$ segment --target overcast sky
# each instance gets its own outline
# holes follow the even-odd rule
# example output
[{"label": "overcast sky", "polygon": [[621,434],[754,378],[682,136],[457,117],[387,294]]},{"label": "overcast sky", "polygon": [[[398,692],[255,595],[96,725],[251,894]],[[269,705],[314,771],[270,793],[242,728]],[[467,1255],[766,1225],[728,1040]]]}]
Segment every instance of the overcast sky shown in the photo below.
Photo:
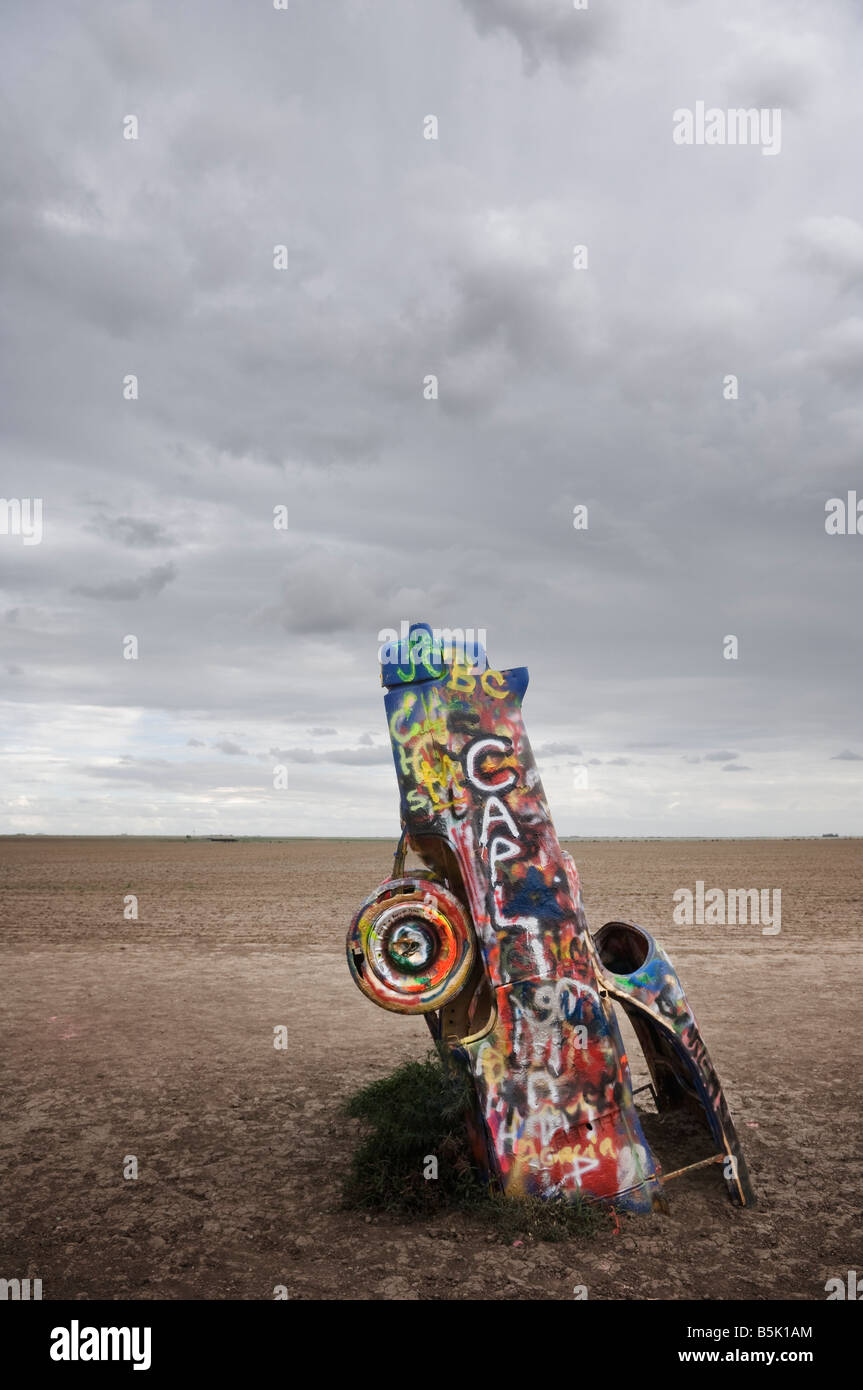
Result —
[{"label": "overcast sky", "polygon": [[[825,503],[863,486],[863,15],[858,0],[591,0],[586,12],[563,0],[325,0],[177,0],[7,3],[3,6],[3,435],[0,495],[43,500],[42,542],[0,533],[1,830],[76,833],[396,834],[397,794],[377,671],[378,631],[407,619],[485,631],[492,665],[530,667],[525,717],[560,834],[863,834],[860,594],[863,536],[826,534]],[[781,146],[675,144],[675,110],[779,109]],[[273,788],[275,762],[289,767],[287,790]],[[588,506],[588,529],[573,529],[575,505]],[[127,635],[138,637],[138,660],[122,656]],[[138,400],[123,399],[128,375],[138,376]],[[272,525],[279,504],[289,507],[288,530]],[[723,657],[726,636],[739,639],[738,659]],[[587,246],[587,268],[574,268],[574,246]]]}]

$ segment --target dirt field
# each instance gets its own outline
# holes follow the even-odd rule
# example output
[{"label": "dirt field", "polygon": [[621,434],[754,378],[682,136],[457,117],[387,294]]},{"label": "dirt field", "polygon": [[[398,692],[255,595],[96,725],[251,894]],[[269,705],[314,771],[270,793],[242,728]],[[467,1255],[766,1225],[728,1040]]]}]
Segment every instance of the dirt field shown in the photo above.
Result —
[{"label": "dirt field", "polygon": [[[358,1131],[337,1112],[346,1093],[428,1048],[425,1024],[378,1010],[355,990],[344,961],[344,935],[353,910],[390,869],[392,846],[378,842],[207,842],[36,838],[0,840],[0,971],[3,1003],[0,1276],[42,1278],[44,1298],[270,1299],[280,1283],[292,1298],[571,1298],[574,1285],[586,1284],[590,1299],[825,1299],[825,1280],[862,1267],[863,1148],[860,1131],[862,842],[571,842],[593,930],[611,917],[631,918],[655,932],[677,965],[724,1086],[750,1165],[760,1204],[745,1213],[729,1205],[715,1170],[702,1170],[670,1184],[671,1214],[630,1218],[585,1244],[504,1246],[461,1215],[410,1224],[338,1211],[339,1182]],[[782,933],[765,937],[758,927],[674,926],[671,893],[700,879],[709,886],[781,888]],[[664,1161],[662,1125],[648,1117],[649,1136]],[[138,895],[139,920],[122,917],[126,894]],[[647,1075],[635,1046],[628,1046],[637,1085]],[[288,1028],[287,1051],[273,1048],[275,1025]],[[137,1157],[138,1180],[124,1180],[124,1161]]]}]

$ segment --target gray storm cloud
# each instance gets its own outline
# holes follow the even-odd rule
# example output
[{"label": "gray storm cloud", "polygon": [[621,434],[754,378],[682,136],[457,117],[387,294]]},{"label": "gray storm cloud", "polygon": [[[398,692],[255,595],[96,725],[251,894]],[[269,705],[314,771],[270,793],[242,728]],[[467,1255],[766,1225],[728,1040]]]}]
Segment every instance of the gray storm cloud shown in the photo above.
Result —
[{"label": "gray storm cloud", "polygon": [[[863,830],[858,769],[861,644],[853,640],[863,538],[825,535],[825,502],[863,488],[863,195],[855,178],[862,113],[863,20],[855,6],[834,0],[792,16],[779,1],[572,7],[552,0],[401,0],[382,9],[350,0],[292,4],[286,12],[220,1],[95,3],[82,7],[5,6],[2,22],[6,98],[0,118],[6,193],[0,211],[7,350],[0,495],[43,500],[42,543],[0,533],[0,621],[4,735],[0,827],[10,830],[183,829],[228,815],[259,833],[393,833],[398,815],[377,671],[378,632],[410,618],[486,631],[493,664],[531,666],[525,714],[559,829],[581,833],[820,833],[821,827]],[[782,151],[673,144],[673,112],[705,104],[783,106]],[[273,793],[269,749],[290,757],[289,791]],[[573,789],[572,757],[592,765],[590,789]],[[138,140],[122,138],[126,116],[137,116]],[[738,638],[738,659],[722,655],[727,635]],[[285,245],[288,268],[274,269],[274,247]],[[574,507],[587,507],[587,528],[574,529]]]}]

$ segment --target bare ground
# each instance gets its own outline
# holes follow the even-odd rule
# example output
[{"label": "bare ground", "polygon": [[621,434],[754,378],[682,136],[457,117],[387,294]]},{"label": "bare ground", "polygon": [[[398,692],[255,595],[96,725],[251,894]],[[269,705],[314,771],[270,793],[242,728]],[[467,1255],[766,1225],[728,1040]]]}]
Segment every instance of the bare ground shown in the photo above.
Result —
[{"label": "bare ground", "polygon": [[[424,1023],[379,1011],[355,990],[344,962],[344,934],[352,912],[390,868],[392,846],[363,841],[252,842],[15,838],[0,840],[0,972],[3,982],[0,1276],[42,1278],[44,1298],[270,1299],[280,1283],[292,1298],[571,1298],[574,1285],[587,1285],[590,1299],[823,1299],[826,1279],[863,1266],[860,1232],[863,1180],[859,1093],[863,1036],[859,999],[863,858],[860,841],[572,842],[593,929],[611,917],[631,918],[653,930],[675,960],[726,1090],[760,1200],[750,1212],[729,1206],[715,1170],[701,1170],[670,1184],[671,1214],[632,1218],[584,1243],[503,1245],[464,1215],[405,1221],[341,1212],[338,1190],[358,1129],[338,1113],[346,1094],[428,1048]],[[782,888],[782,934],[764,937],[756,927],[674,927],[671,893],[698,880],[710,886]],[[649,1134],[667,1171],[675,1137],[648,1115]],[[138,895],[139,920],[123,921],[123,899]],[[635,1044],[628,1042],[636,1084],[647,1077]],[[287,1051],[273,1048],[275,1026],[288,1028]],[[137,1157],[138,1180],[123,1179],[124,1161]]]}]

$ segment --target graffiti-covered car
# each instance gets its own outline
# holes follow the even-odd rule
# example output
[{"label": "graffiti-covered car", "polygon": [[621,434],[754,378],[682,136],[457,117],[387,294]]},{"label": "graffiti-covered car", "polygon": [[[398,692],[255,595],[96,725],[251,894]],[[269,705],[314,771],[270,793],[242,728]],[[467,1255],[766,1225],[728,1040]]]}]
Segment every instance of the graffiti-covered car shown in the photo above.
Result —
[{"label": "graffiti-covered car", "polygon": [[[356,985],[374,1002],[394,1012],[424,1014],[431,1032],[470,1073],[476,1098],[471,1130],[489,1180],[507,1194],[592,1199],[639,1212],[663,1205],[664,1176],[643,1132],[614,1006],[623,1007],[644,1050],[659,1111],[689,1106],[702,1116],[714,1142],[705,1163],[717,1163],[731,1199],[743,1206],[755,1201],[747,1168],[721,1088],[674,967],[647,930],[629,922],[610,922],[593,936],[587,927],[577,869],[557,838],[521,714],[529,672],[491,669],[481,648],[460,659],[443,651],[428,625],[415,624],[406,640],[381,653],[386,714],[400,793],[402,835],[392,875],[361,905],[348,931],[347,960]],[[403,868],[408,848],[422,860],[423,870],[411,873]]]}]

